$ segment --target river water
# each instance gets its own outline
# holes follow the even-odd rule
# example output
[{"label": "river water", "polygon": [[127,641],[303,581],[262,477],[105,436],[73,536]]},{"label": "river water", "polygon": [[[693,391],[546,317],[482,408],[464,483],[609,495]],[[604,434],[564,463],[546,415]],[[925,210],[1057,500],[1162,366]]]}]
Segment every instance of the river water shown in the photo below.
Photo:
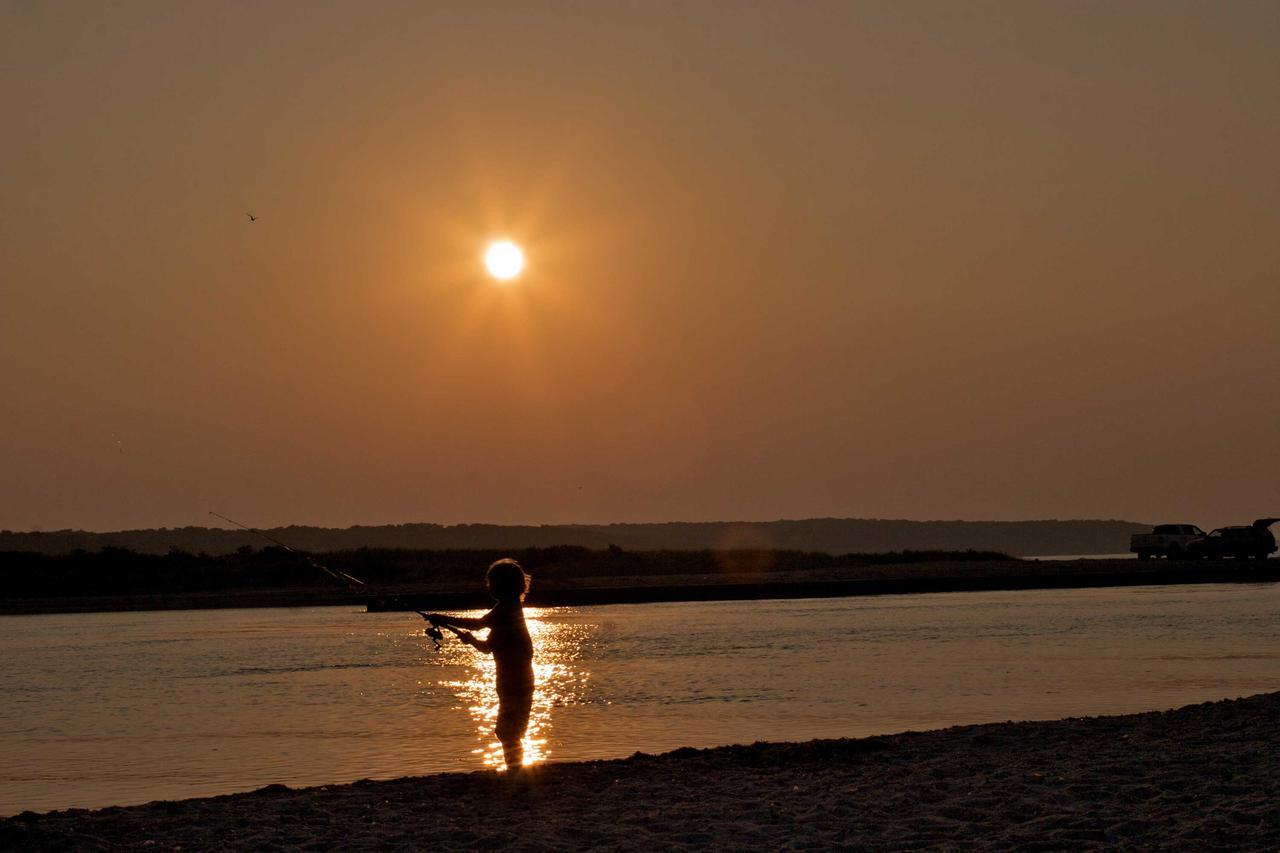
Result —
[{"label": "river water", "polygon": [[[968,723],[1133,712],[1280,689],[1280,585],[1223,585],[941,594],[810,600],[663,604],[530,610],[539,688],[526,747],[530,760],[571,760],[743,742],[869,735]],[[0,617],[0,815],[69,807],[97,807],[243,791],[274,783],[301,786],[479,768],[501,764],[491,729],[496,710],[490,662],[453,640],[436,652],[412,614],[367,614],[354,607]]]}]

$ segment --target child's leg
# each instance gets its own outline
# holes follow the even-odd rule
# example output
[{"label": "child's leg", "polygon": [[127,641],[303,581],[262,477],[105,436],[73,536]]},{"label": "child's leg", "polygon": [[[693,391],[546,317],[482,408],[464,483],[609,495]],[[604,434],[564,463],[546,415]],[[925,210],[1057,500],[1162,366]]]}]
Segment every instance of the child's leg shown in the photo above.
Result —
[{"label": "child's leg", "polygon": [[517,769],[523,766],[523,757],[524,753],[522,739],[521,737],[509,738],[504,738],[500,735],[500,739],[502,743],[505,764],[508,770]]},{"label": "child's leg", "polygon": [[524,754],[522,741],[528,726],[532,701],[532,691],[515,695],[499,693],[499,710],[495,733],[502,745],[507,769],[517,769],[523,765]]}]

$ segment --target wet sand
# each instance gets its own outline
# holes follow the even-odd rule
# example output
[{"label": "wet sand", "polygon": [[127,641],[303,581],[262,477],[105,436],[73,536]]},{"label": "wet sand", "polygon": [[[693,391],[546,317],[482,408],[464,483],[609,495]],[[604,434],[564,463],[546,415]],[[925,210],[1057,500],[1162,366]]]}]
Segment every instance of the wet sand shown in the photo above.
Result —
[{"label": "wet sand", "polygon": [[0,848],[8,850],[126,849],[259,850],[561,849],[605,846],[633,850],[668,849],[816,848],[1077,850],[1082,848],[1275,850],[1280,847],[1280,692],[1153,713],[1056,721],[993,724],[861,739],[680,750],[619,760],[544,765],[514,779],[483,771],[294,790],[275,785],[247,794],[90,811],[74,810],[38,815],[27,813],[0,822]]}]

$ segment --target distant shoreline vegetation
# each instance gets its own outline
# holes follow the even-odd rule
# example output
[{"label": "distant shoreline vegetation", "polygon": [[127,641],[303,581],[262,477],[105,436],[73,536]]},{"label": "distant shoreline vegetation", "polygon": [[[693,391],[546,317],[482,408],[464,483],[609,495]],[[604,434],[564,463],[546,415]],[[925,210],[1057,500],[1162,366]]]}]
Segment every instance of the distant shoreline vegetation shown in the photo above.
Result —
[{"label": "distant shoreline vegetation", "polygon": [[[823,552],[834,555],[919,551],[997,551],[1017,556],[1120,553],[1127,550],[1131,533],[1149,532],[1151,525],[1119,520],[969,521],[923,521],[888,519],[819,518],[762,522],[687,522],[585,525],[410,524],[332,528],[297,526],[269,529],[268,534],[296,549],[322,554],[364,548],[424,550],[514,550],[571,546],[601,550],[613,545],[631,551],[684,550],[754,550]],[[161,556],[175,549],[197,554],[225,555],[245,546],[261,546],[262,540],[249,531],[201,527],[132,530],[104,533],[73,530],[34,532],[0,531],[0,551],[25,551],[59,554],[117,548]]]},{"label": "distant shoreline vegetation", "polygon": [[[1011,561],[1010,555],[993,551],[908,551],[835,555],[822,552],[757,550],[630,551],[614,546],[599,550],[570,545],[545,548],[424,550],[363,548],[311,555],[321,564],[351,574],[383,592],[468,592],[474,590],[485,566],[503,556],[514,556],[533,572],[537,586],[544,590],[576,587],[591,579],[613,585],[655,578],[755,578],[777,580],[821,571],[924,563]],[[161,556],[114,547],[56,555],[25,551],[0,551],[0,600],[262,592],[314,593],[325,599],[358,600],[362,595],[325,576],[301,555],[278,547],[243,546],[231,554],[194,554],[177,548]]]}]

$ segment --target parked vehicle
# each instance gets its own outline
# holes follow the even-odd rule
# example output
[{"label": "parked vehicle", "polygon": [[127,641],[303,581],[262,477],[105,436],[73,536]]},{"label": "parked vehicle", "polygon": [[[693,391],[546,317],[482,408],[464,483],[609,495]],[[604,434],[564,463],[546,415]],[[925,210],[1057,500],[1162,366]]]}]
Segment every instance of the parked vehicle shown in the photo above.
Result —
[{"label": "parked vehicle", "polygon": [[1264,518],[1256,520],[1249,526],[1233,526],[1216,529],[1204,536],[1194,539],[1186,545],[1187,556],[1195,559],[1210,558],[1265,559],[1277,550],[1277,542],[1270,529],[1280,518]]},{"label": "parked vehicle", "polygon": [[1160,556],[1172,558],[1181,558],[1187,555],[1187,547],[1190,542],[1206,535],[1204,531],[1196,525],[1186,524],[1162,524],[1154,527],[1150,534],[1135,534],[1131,535],[1130,551],[1136,553],[1139,559],[1144,560],[1154,556]]}]

